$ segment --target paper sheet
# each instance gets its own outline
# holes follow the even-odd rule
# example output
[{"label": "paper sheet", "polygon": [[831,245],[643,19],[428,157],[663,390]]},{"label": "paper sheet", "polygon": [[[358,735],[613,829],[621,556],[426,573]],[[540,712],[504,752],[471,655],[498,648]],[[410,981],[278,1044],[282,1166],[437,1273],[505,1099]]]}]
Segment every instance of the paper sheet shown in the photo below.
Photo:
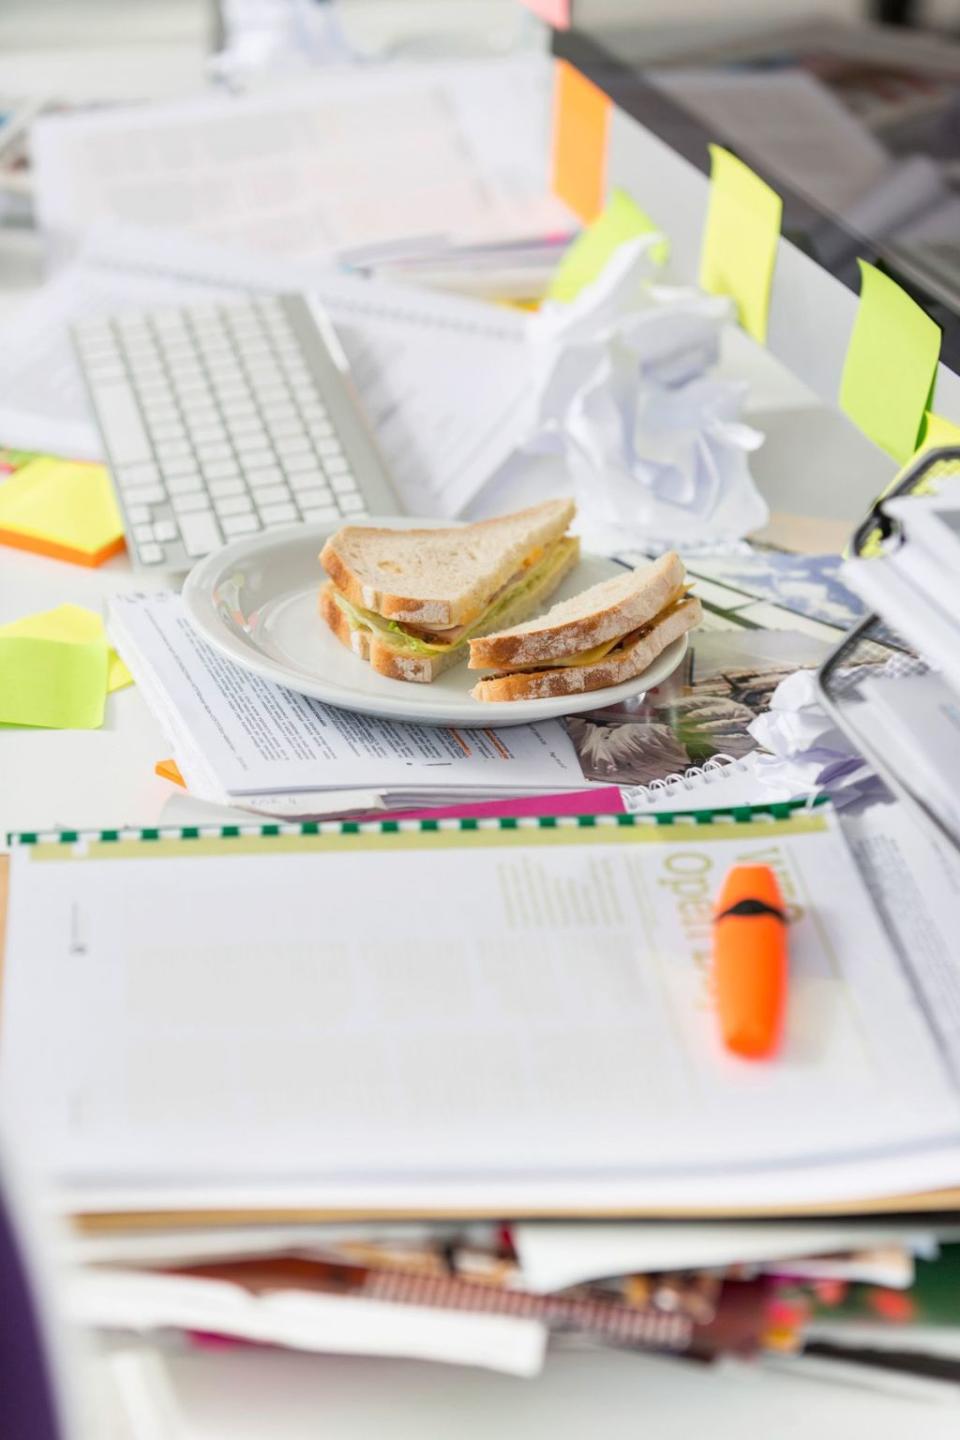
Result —
[{"label": "paper sheet", "polygon": [[87,729],[98,728],[102,725],[107,684],[107,646],[102,642],[75,643],[17,635],[0,635],[0,723],[55,728]]},{"label": "paper sheet", "polygon": [[58,237],[77,237],[95,220],[115,219],[182,229],[212,240],[286,258],[330,259],[341,248],[414,237],[484,238],[562,228],[570,216],[547,192],[547,134],[551,67],[547,57],[532,56],[497,62],[439,62],[410,66],[375,66],[324,71],[312,81],[267,92],[46,118],[36,125],[31,139],[39,224]]},{"label": "paper sheet", "polygon": [[918,999],[953,1073],[960,1077],[960,962],[957,955],[956,920],[960,898],[960,863],[946,845],[934,840],[901,804],[873,806],[862,814],[844,815],[842,824],[855,858],[889,934],[899,950],[906,971],[912,978]]},{"label": "paper sheet", "polygon": [[702,245],[700,283],[709,293],[730,296],[736,305],[740,323],[750,336],[761,342],[765,340],[772,282],[780,234],[782,203],[779,196],[744,163],[719,145],[711,145],[711,182],[708,212]]},{"label": "paper sheet", "polygon": [[262,680],[217,653],[189,624],[180,597],[172,592],[115,595],[110,610],[110,632],[175,745],[177,762],[190,790],[203,796],[208,777],[234,797],[276,791],[372,790],[389,787],[408,793],[475,789],[495,792],[582,789],[585,784],[572,742],[559,720],[498,731],[483,730],[459,731],[390,722],[336,708]]},{"label": "paper sheet", "polygon": [[346,351],[361,398],[399,492],[410,514],[456,516],[524,435],[529,427],[530,356],[526,347],[527,318],[518,312],[480,302],[341,274],[320,267],[240,255],[174,235],[151,236],[139,230],[110,228],[93,237],[84,263],[67,269],[21,309],[5,331],[5,348],[0,360],[0,442],[95,458],[99,455],[99,440],[67,333],[68,326],[94,315],[245,292],[307,290],[326,308]]},{"label": "paper sheet", "polygon": [[762,1226],[719,1222],[525,1223],[510,1227],[528,1289],[542,1293],[606,1277],[652,1272],[722,1266],[854,1250],[869,1245],[904,1242],[904,1228],[877,1222],[767,1222]]},{"label": "paper sheet", "polygon": [[926,412],[932,404],[941,340],[940,328],[896,282],[861,258],[861,294],[841,380],[840,402],[845,411],[867,436],[902,464],[915,452]]},{"label": "paper sheet", "polygon": [[[1,1041],[0,1092],[23,1140],[72,1198],[125,1207],[202,1187],[205,1205],[285,1197],[311,1203],[442,1204],[457,1187],[463,1204],[536,1205],[538,1198],[581,1207],[604,1192],[641,1203],[658,1190],[698,1205],[718,1186],[743,1206],[765,1191],[795,1202],[793,1166],[823,1193],[860,1183],[872,1159],[899,1167],[901,1189],[918,1181],[927,1157],[960,1141],[959,1098],[829,816],[750,824],[625,828],[613,819],[535,829],[340,834],[14,847]],[[723,1051],[709,994],[707,913],[721,875],[733,861],[774,863],[791,906],[791,987],[785,1046],[775,1062],[757,1067]]]}]

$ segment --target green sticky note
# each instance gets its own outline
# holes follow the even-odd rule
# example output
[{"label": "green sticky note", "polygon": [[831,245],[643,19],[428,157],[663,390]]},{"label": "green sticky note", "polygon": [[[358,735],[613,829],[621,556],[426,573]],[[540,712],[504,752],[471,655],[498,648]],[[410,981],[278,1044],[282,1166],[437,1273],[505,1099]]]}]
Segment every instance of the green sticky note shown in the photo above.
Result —
[{"label": "green sticky note", "polygon": [[103,642],[78,643],[16,635],[0,635],[0,722],[13,725],[85,729],[98,728],[102,724],[107,690],[108,648]]},{"label": "green sticky note", "polygon": [[771,290],[780,234],[782,202],[779,196],[744,163],[722,147],[711,144],[711,180],[709,204],[701,251],[700,284],[705,291],[733,298],[741,325],[756,341],[765,341]]},{"label": "green sticky note", "polygon": [[[102,617],[94,610],[85,610],[82,605],[58,605],[55,610],[43,610],[35,615],[25,615],[22,620],[12,620],[9,625],[0,625],[0,635],[26,635],[33,640],[65,640],[77,644],[87,644],[95,640],[106,646],[107,636]],[[133,677],[115,650],[110,648],[107,659],[107,689],[112,691],[133,684]]]},{"label": "green sticky note", "polygon": [[[658,233],[659,228],[623,189],[615,189],[601,215],[579,235],[565,253],[553,277],[547,293],[549,300],[571,301],[600,275],[610,258],[621,245],[643,234]],[[670,248],[665,238],[653,248],[652,254],[656,263],[663,264]]]},{"label": "green sticky note", "polygon": [[896,282],[867,262],[860,260],[861,295],[845,360],[840,393],[840,405],[862,431],[903,465],[917,449],[925,414],[931,403],[942,337],[938,326]]}]

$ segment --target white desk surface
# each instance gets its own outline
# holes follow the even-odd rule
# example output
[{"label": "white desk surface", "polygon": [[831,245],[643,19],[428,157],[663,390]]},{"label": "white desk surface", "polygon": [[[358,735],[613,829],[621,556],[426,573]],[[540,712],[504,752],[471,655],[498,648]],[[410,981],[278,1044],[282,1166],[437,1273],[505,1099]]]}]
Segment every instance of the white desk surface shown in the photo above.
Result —
[{"label": "white desk surface", "polygon": [[[778,1435],[805,1440],[810,1433],[890,1440],[915,1432],[930,1440],[952,1440],[958,1431],[955,1407],[736,1365],[711,1370],[638,1355],[568,1353],[551,1356],[544,1377],[530,1382],[440,1365],[239,1351],[172,1355],[167,1365],[181,1419],[170,1440],[367,1440],[440,1440],[523,1436],[523,1440],[560,1439],[602,1432],[612,1440],[645,1434],[653,1440],[682,1440],[701,1431],[723,1440],[775,1422]],[[89,826],[148,825],[156,821],[171,788],[153,774],[153,764],[168,752],[162,733],[134,687],[109,697],[106,725],[98,732],[7,731],[0,740],[0,830]],[[860,488],[880,487],[890,475],[889,463],[787,377],[768,367],[754,373],[753,417],[770,436],[755,468],[764,491],[780,511],[801,475],[810,476],[811,425],[823,439],[821,476],[856,471]],[[0,555],[0,622],[69,601],[99,610],[114,589],[141,585],[122,556],[93,571],[4,548]],[[28,233],[0,232],[0,322],[43,275],[36,240]],[[107,1405],[95,1428],[96,1440],[137,1440],[111,1398],[103,1359],[89,1359],[85,1368]],[[729,363],[755,371],[749,355],[737,353]]]},{"label": "white desk surface", "polygon": [[[925,1440],[956,1440],[958,1404],[893,1393],[869,1393],[855,1383],[831,1383],[737,1363],[712,1368],[625,1352],[554,1353],[540,1378],[525,1380],[470,1369],[418,1362],[244,1351],[170,1355],[164,1363],[175,1421],[154,1440],[455,1440],[575,1440],[602,1435],[607,1440],[689,1440],[698,1435],[721,1440],[753,1434],[787,1440],[806,1440],[818,1434],[829,1440],[904,1440],[913,1433]],[[112,1385],[100,1360],[94,1370],[107,1416],[95,1440],[139,1440],[110,1398]]]}]

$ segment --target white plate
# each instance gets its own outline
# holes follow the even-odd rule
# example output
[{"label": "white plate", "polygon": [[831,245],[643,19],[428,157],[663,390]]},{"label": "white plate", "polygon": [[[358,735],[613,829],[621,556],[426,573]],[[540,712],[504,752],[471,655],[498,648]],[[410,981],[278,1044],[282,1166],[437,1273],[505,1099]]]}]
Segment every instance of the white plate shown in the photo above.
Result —
[{"label": "white plate", "polygon": [[[680,662],[687,646],[686,635],[671,645],[644,674],[624,684],[582,694],[525,701],[493,703],[478,702],[468,693],[479,677],[463,664],[452,667],[431,684],[417,684],[385,678],[344,647],[330,632],[317,614],[317,595],[324,576],[317,557],[326,537],[338,527],[300,524],[235,541],[199,562],[186,579],[182,595],[190,618],[206,640],[239,665],[265,679],[333,705],[371,715],[415,723],[466,727],[509,726],[617,704],[662,682]],[[619,572],[622,568],[601,557],[585,555],[552,598],[561,600]],[[451,523],[392,517],[379,523],[402,529]]]}]

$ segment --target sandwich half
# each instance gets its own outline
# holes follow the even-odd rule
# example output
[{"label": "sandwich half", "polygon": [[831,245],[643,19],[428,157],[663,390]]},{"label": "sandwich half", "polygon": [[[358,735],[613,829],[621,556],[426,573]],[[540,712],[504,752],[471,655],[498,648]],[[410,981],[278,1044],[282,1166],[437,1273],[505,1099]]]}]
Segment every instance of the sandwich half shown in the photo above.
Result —
[{"label": "sandwich half", "polygon": [[507,701],[557,697],[618,685],[642,673],[665,648],[702,619],[700,601],[687,594],[684,567],[675,552],[669,552],[652,564],[593,586],[572,599],[557,604],[539,618],[471,640],[469,666],[473,669],[492,669],[495,673],[479,681],[471,692],[479,701]]},{"label": "sandwich half", "polygon": [[427,683],[450,666],[466,658],[469,640],[488,631],[516,624],[539,611],[578,560],[579,540],[565,534],[576,510],[572,500],[554,500],[512,515],[454,528],[405,530],[357,526],[344,527],[326,542],[319,558],[330,579],[320,590],[319,615],[343,643],[385,677]]}]

